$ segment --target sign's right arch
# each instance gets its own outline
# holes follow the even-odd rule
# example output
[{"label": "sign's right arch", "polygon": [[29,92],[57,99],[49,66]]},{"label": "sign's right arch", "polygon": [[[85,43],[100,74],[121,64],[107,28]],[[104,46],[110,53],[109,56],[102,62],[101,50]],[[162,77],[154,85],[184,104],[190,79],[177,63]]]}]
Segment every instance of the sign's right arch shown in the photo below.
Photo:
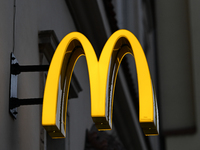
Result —
[{"label": "sign's right arch", "polygon": [[[148,65],[144,52],[138,40],[130,31],[121,29],[117,31],[109,38],[102,51],[99,61],[100,84],[101,89],[100,94],[101,92],[101,100],[105,100],[106,105],[105,112],[108,121],[111,127],[112,125],[112,119],[113,105],[115,85],[116,79],[121,61],[126,54],[131,54],[134,58],[136,67],[138,84],[139,98],[139,121],[143,130],[146,135],[157,135],[159,131],[159,123],[157,103],[156,96]],[[107,70],[107,72],[104,71]]]}]

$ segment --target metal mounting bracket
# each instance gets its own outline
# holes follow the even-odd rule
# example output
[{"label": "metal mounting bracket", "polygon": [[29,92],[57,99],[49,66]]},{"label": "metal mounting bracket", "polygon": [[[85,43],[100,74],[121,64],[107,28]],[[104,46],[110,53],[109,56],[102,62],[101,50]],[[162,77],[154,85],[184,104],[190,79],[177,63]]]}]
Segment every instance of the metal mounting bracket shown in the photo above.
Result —
[{"label": "metal mounting bracket", "polygon": [[[9,110],[12,117],[16,119],[17,117],[18,111],[17,113],[17,108],[22,105],[31,105],[42,104],[43,102],[43,98],[20,99],[17,98],[17,89],[18,75],[22,72],[33,72],[48,71],[49,65],[38,65],[20,66],[16,58],[13,53],[11,53],[10,64],[10,82],[9,101]],[[43,54],[46,58],[49,63],[50,63],[56,48],[58,46],[59,42],[57,37],[54,31],[52,30],[46,30],[44,31],[40,31],[38,35],[39,37],[39,52]],[[71,84],[70,86],[68,99],[70,100],[72,98],[77,98],[79,92],[83,90],[82,89],[74,73],[72,73]]]},{"label": "metal mounting bracket", "polygon": [[33,105],[42,104],[43,102],[43,98],[38,98],[22,99],[18,99],[17,96],[17,89],[18,75],[22,72],[35,72],[48,71],[49,65],[40,65],[24,66],[20,66],[16,58],[13,53],[11,53],[10,64],[11,64],[10,69],[10,85],[9,106],[9,110],[12,116],[16,119],[18,113],[16,108],[22,105]]},{"label": "metal mounting bracket", "polygon": [[[34,98],[18,99],[17,94],[18,75],[22,72],[37,72],[48,71],[49,65],[33,65],[23,66],[19,65],[19,64],[16,58],[13,53],[11,53],[10,60],[10,81],[9,100],[9,111],[12,117],[15,119],[17,118],[17,114],[18,114],[17,108],[22,105],[34,105],[43,104],[43,98]],[[76,77],[73,72],[71,82],[68,99],[75,98],[79,97],[78,96],[78,93],[82,90]]]}]

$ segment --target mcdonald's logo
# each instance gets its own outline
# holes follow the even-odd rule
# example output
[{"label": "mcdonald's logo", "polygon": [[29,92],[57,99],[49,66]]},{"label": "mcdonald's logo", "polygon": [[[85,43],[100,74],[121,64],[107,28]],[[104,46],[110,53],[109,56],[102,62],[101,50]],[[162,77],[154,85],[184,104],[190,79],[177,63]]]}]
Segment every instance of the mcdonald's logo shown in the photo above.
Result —
[{"label": "mcdonald's logo", "polygon": [[118,30],[110,37],[106,43],[98,60],[95,52],[89,40],[82,34],[78,32],[73,32],[65,36],[58,46],[55,52],[51,62],[47,77],[44,94],[42,117],[42,124],[52,138],[61,138],[66,136],[66,118],[68,98],[69,89],[72,73],[76,62],[80,56],[85,55],[88,68],[90,85],[91,103],[91,116],[98,130],[110,130],[112,127],[112,120],[113,104],[115,85],[116,79],[121,61],[126,54],[131,54],[135,59],[138,82],[139,100],[139,121],[145,135],[158,135],[158,115],[156,97],[147,61],[141,45],[135,36],[130,32],[126,30]]}]

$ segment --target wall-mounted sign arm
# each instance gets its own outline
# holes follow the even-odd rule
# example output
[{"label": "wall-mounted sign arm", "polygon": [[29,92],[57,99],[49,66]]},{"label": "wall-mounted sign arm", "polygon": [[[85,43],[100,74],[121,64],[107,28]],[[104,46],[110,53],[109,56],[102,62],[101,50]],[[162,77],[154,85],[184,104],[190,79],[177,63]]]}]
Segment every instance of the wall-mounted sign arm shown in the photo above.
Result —
[{"label": "wall-mounted sign arm", "polygon": [[[20,106],[25,105],[36,105],[43,104],[43,98],[34,98],[24,99],[20,99],[12,97],[11,96],[9,103],[10,110],[11,109],[13,109]],[[14,113],[17,114],[17,112]]]},{"label": "wall-mounted sign arm", "polygon": [[[43,98],[33,98],[21,99],[17,98],[17,89],[18,75],[23,72],[39,72],[48,71],[49,67],[49,65],[31,65],[23,66],[19,65],[19,64],[16,58],[13,53],[11,53],[11,57],[10,74],[10,87],[9,106],[9,110],[12,117],[16,119],[17,117],[18,112],[17,111],[17,107],[21,106],[22,105],[36,105],[43,104]],[[77,80],[75,76],[73,76],[73,81],[72,85],[70,89],[69,98],[73,98],[77,97],[77,94],[81,89],[80,85],[77,82]]]},{"label": "wall-mounted sign arm", "polygon": [[43,98],[39,98],[23,99],[18,99],[17,96],[17,89],[18,75],[22,72],[33,72],[48,71],[49,65],[36,65],[20,66],[16,58],[13,53],[11,53],[10,72],[10,88],[9,105],[9,109],[12,116],[16,119],[18,113],[16,108],[22,105],[31,105],[42,104]]},{"label": "wall-mounted sign arm", "polygon": [[[17,107],[21,106],[22,105],[31,105],[42,104],[43,102],[43,98],[37,98],[19,99],[17,97],[17,89],[18,75],[23,72],[35,72],[48,71],[49,67],[49,65],[29,65],[23,66],[19,65],[19,64],[16,58],[13,53],[11,53],[10,60],[10,83],[9,102],[9,110],[12,117],[16,119],[17,115]],[[55,32],[52,30],[47,30],[45,31],[40,31],[39,34],[39,50],[41,54],[42,52],[47,59],[50,63],[53,56],[55,50],[59,43],[58,39],[56,36]],[[72,73],[71,77],[72,77],[71,83],[69,91],[68,98],[77,98],[79,92],[83,90],[82,89],[77,80],[76,76]]]},{"label": "wall-mounted sign arm", "polygon": [[49,67],[49,65],[33,65],[21,66],[17,63],[15,64],[11,64],[11,74],[16,75],[20,74],[22,72],[37,72],[44,71],[48,71]]}]

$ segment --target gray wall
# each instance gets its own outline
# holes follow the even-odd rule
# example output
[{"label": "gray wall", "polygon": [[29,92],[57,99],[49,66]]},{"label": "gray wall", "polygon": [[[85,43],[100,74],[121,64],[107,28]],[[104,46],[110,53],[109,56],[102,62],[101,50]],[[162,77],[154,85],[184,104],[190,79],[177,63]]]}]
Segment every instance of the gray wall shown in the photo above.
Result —
[{"label": "gray wall", "polygon": [[[18,110],[18,116],[16,120],[11,117],[8,110],[9,106],[9,87],[10,65],[10,53],[13,52],[21,65],[39,65],[41,61],[38,46],[38,32],[41,30],[54,30],[60,41],[67,33],[76,30],[66,4],[64,0],[56,0],[58,1],[50,0],[42,0],[44,1],[36,0],[35,1],[29,0],[24,0],[16,1],[15,9],[14,6],[15,0],[10,1],[4,0],[0,2],[0,16],[1,20],[0,29],[0,46],[1,44],[0,54],[1,66],[0,64],[1,71],[0,78],[1,82],[0,87],[1,98],[0,103],[0,118],[1,122],[0,127],[0,149],[5,150],[13,149],[20,150],[39,150],[41,145],[40,133],[43,129],[41,126],[41,106],[21,106]],[[42,89],[44,82],[40,73],[24,73],[19,75],[18,82],[18,98],[32,98],[42,97]]]},{"label": "gray wall", "polygon": [[158,47],[158,55],[159,75],[161,106],[161,116],[162,120],[161,125],[164,132],[166,147],[167,150],[172,150],[177,149],[186,150],[191,149],[195,150],[199,149],[200,145],[199,141],[200,135],[199,129],[200,125],[199,113],[200,107],[199,103],[200,97],[199,92],[200,88],[199,71],[200,73],[199,64],[200,64],[199,57],[200,55],[199,50],[200,46],[199,43],[200,21],[199,23],[200,12],[199,8],[200,2],[196,0],[176,0],[162,1],[156,0],[157,35]]},{"label": "gray wall", "polygon": [[10,141],[9,143],[13,143],[15,138],[12,135],[13,131],[14,133],[13,121],[8,112],[9,102],[9,97],[8,99],[9,93],[9,75],[10,69],[9,71],[10,57],[10,53],[12,50],[12,36],[13,16],[13,3],[8,1],[1,1],[0,4],[1,7],[0,12],[1,23],[0,26],[0,43],[1,47],[0,54],[1,66],[0,64],[1,71],[0,78],[1,82],[0,87],[1,98],[0,103],[0,108],[1,106],[0,113],[1,122],[0,129],[1,127],[0,134],[2,135],[0,139],[1,143],[1,149],[11,149],[12,145],[7,142]]}]

